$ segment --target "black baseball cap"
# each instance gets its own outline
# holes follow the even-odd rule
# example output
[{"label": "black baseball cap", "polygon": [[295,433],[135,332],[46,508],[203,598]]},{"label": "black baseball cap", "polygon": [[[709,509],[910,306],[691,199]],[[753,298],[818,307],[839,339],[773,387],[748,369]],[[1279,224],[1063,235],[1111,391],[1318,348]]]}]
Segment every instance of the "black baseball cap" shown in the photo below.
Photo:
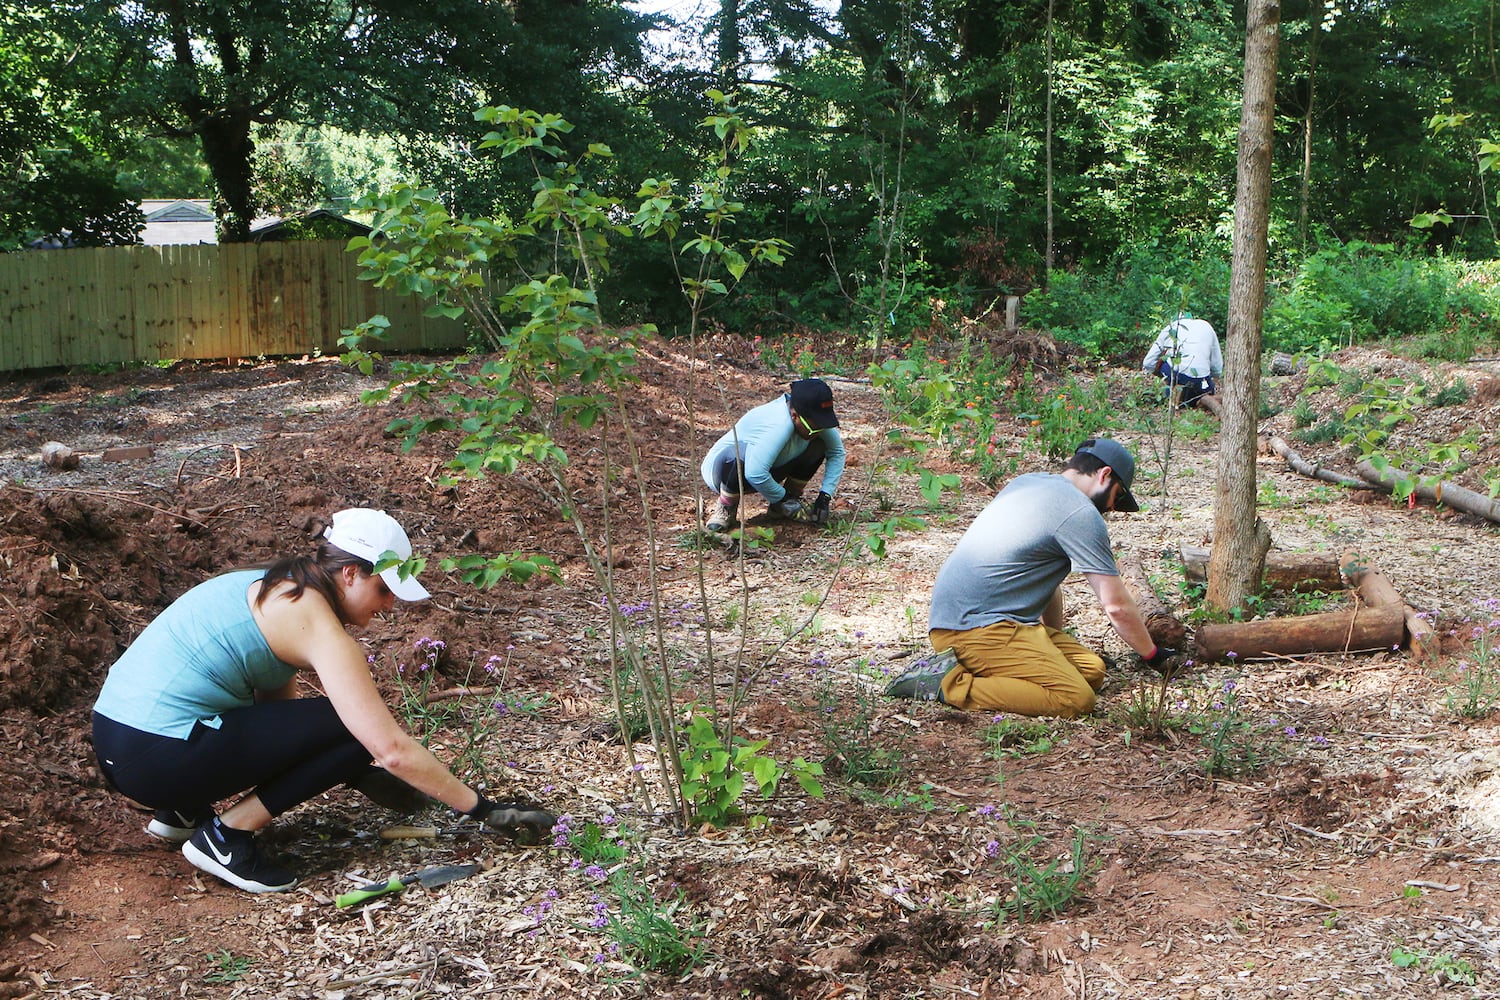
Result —
[{"label": "black baseball cap", "polygon": [[1128,449],[1117,441],[1107,438],[1087,439],[1077,447],[1075,454],[1089,454],[1098,459],[1111,469],[1121,487],[1115,501],[1113,509],[1120,512],[1138,512],[1139,506],[1131,491],[1135,466],[1135,461]]},{"label": "black baseball cap", "polygon": [[839,426],[839,420],[834,410],[833,395],[831,388],[821,379],[803,379],[790,383],[789,401],[792,408],[815,428],[820,429],[835,428]]}]

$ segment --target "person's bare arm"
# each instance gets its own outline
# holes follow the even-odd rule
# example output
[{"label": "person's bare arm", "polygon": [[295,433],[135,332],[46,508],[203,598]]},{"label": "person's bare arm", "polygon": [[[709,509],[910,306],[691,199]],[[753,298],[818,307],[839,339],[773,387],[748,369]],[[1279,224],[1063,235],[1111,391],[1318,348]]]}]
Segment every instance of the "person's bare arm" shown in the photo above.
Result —
[{"label": "person's bare arm", "polygon": [[1121,577],[1101,574],[1085,573],[1085,577],[1094,591],[1113,628],[1129,646],[1143,657],[1150,657],[1156,648],[1132,595]]},{"label": "person's bare arm", "polygon": [[269,599],[258,619],[275,654],[290,665],[315,671],[340,720],[379,765],[408,784],[459,811],[469,811],[477,805],[478,795],[400,726],[381,697],[369,672],[365,651],[345,629],[321,595],[308,590],[296,601]]}]

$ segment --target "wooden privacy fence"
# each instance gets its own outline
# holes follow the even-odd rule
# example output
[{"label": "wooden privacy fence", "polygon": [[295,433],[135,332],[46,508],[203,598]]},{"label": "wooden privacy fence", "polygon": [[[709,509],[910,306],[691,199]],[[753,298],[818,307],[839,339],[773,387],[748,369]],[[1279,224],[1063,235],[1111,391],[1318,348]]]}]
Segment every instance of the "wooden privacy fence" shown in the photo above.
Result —
[{"label": "wooden privacy fence", "polygon": [[423,303],[358,281],[356,260],[341,241],[296,241],[255,244],[149,246],[0,253],[0,370],[179,359],[234,358],[338,352],[341,332],[379,313],[391,319],[386,349],[409,351],[453,349],[463,346],[465,334],[460,322],[422,315]]}]

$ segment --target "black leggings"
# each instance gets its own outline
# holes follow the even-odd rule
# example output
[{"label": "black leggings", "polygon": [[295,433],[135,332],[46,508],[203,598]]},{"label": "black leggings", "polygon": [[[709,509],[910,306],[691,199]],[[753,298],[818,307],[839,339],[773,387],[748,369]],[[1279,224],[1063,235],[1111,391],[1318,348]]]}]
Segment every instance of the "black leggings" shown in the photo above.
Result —
[{"label": "black leggings", "polygon": [[347,730],[326,697],[265,702],[220,713],[221,725],[215,728],[197,722],[186,740],[142,732],[95,713],[93,719],[94,748],[104,776],[121,793],[152,809],[175,809],[189,814],[205,812],[212,804],[252,788],[273,817],[337,785],[357,780],[373,769],[371,754]]},{"label": "black leggings", "polygon": [[[776,482],[783,483],[788,479],[805,481],[810,479],[823,463],[826,456],[826,448],[819,436],[814,435],[802,453],[783,464],[772,468],[771,475]],[[731,446],[718,456],[713,466],[715,485],[721,493],[736,496],[744,492],[744,464]]]}]

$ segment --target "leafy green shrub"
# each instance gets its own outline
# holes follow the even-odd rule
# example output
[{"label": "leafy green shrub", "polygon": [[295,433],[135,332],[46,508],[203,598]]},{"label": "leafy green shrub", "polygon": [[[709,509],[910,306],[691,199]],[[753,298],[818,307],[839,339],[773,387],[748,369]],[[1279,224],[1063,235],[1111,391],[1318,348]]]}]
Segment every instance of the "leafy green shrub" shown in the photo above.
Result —
[{"label": "leafy green shrub", "polygon": [[1048,290],[1027,295],[1024,305],[1027,322],[1048,330],[1054,337],[1076,344],[1101,357],[1123,353],[1143,355],[1160,326],[1184,306],[1200,316],[1221,318],[1228,314],[1229,259],[1221,250],[1153,239],[1122,248],[1108,263],[1099,269],[1053,272]]},{"label": "leafy green shrub", "polygon": [[1500,301],[1483,283],[1466,280],[1470,272],[1462,265],[1443,258],[1414,257],[1392,246],[1354,242],[1323,248],[1302,262],[1285,293],[1268,298],[1264,337],[1266,348],[1295,352],[1363,342],[1379,338],[1449,338],[1459,317],[1493,313]]}]

